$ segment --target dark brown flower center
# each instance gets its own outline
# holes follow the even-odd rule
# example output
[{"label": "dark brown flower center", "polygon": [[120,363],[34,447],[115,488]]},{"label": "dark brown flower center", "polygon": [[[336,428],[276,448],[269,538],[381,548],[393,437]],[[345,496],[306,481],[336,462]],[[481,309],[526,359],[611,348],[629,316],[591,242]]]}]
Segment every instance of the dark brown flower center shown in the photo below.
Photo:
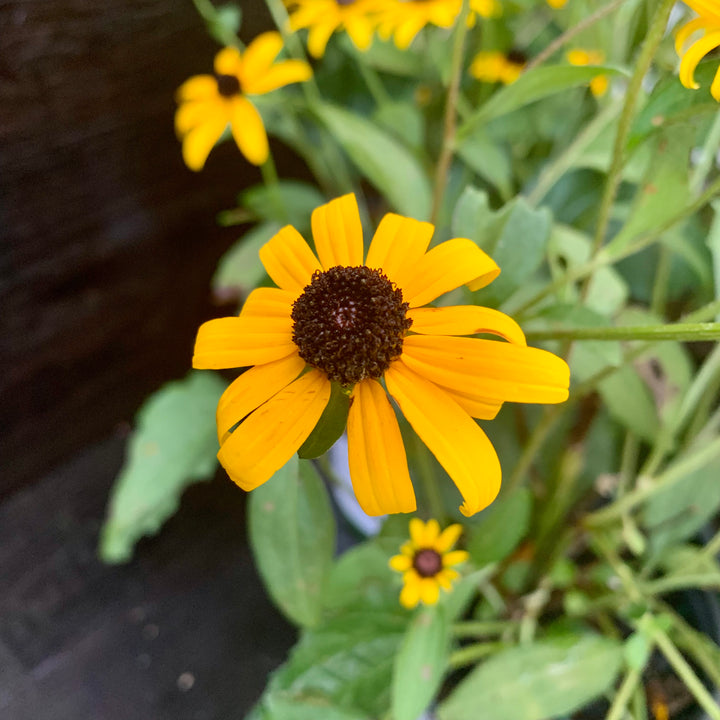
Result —
[{"label": "dark brown flower center", "polygon": [[351,267],[336,266],[324,272],[316,271],[310,283],[294,303],[291,315],[294,322],[292,337],[302,358],[309,364],[325,372],[329,379],[347,387],[367,378],[379,378],[402,352],[402,340],[413,321],[407,317],[408,304],[403,302],[402,293],[382,272],[365,266]]},{"label": "dark brown flower center", "polygon": [[219,94],[224,97],[231,97],[240,94],[240,84],[238,78],[232,75],[221,74],[216,75],[216,79]]},{"label": "dark brown flower center", "polygon": [[413,566],[420,576],[424,578],[433,577],[437,575],[442,569],[442,556],[436,550],[430,549],[421,549],[415,553],[413,560]]}]

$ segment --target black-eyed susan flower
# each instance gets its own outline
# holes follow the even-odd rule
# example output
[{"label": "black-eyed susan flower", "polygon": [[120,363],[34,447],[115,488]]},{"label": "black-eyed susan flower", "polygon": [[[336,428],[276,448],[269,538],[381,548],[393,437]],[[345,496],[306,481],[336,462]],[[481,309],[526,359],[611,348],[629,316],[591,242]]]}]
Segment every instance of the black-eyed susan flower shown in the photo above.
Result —
[{"label": "black-eyed susan flower", "polygon": [[386,40],[392,38],[396,46],[400,49],[407,49],[417,34],[428,24],[444,28],[448,28],[453,26],[462,8],[462,0],[385,0],[378,14],[379,19],[378,32],[379,36]]},{"label": "black-eyed susan flower", "polygon": [[389,562],[390,568],[403,574],[403,586],[399,600],[404,607],[412,609],[420,602],[426,605],[432,605],[438,602],[440,589],[447,591],[451,590],[452,582],[461,576],[453,567],[466,561],[470,555],[464,550],[452,550],[462,531],[460,523],[451,525],[441,532],[438,521],[432,518],[426,523],[417,518],[412,518],[409,525],[410,540],[402,545],[399,555],[393,556]]},{"label": "black-eyed susan flower", "polygon": [[[565,361],[546,351],[527,347],[523,332],[512,319],[499,311],[476,306],[428,307],[437,297],[464,284],[473,291],[490,283],[501,272],[493,260],[469,239],[454,238],[427,250],[435,228],[429,223],[387,213],[376,230],[364,262],[363,235],[356,198],[348,194],[315,209],[310,220],[317,256],[293,226],[284,227],[260,249],[260,259],[277,288],[261,287],[250,293],[239,316],[209,320],[199,328],[192,365],[202,369],[251,367],[231,384],[220,399],[217,411],[220,462],[234,481],[247,491],[264,483],[295,454],[314,429],[329,400],[333,382],[351,392],[347,431],[350,476],[359,504],[368,515],[413,511],[416,503],[398,422],[388,394],[458,487],[464,499],[461,511],[469,517],[492,502],[500,488],[501,468],[493,446],[473,418],[493,419],[504,401],[558,403],[568,397],[569,369]],[[498,336],[506,342],[470,337],[478,333]]]},{"label": "black-eyed susan flower", "polygon": [[229,125],[235,142],[248,161],[256,165],[262,165],[268,158],[268,141],[262,118],[248,96],[264,94],[289,84],[308,80],[313,74],[308,64],[298,60],[275,61],[283,46],[282,38],[278,32],[266,32],[254,39],[243,52],[233,47],[226,47],[217,54],[214,61],[214,74],[193,76],[180,86],[177,92],[178,108],[175,117],[175,129],[181,140],[184,161],[190,169],[197,171],[202,169],[211,150]]},{"label": "black-eyed susan flower", "polygon": [[[605,56],[603,52],[598,50],[573,49],[568,51],[566,56],[569,63],[576,66],[599,65],[605,61]],[[592,93],[595,97],[602,97],[607,91],[609,83],[607,75],[597,75],[590,81],[589,86]]]},{"label": "black-eyed susan flower", "polygon": [[[720,2],[716,0],[685,0],[686,4],[700,16],[685,24],[677,33],[675,39],[675,47],[678,54],[681,58],[679,73],[679,78],[684,87],[691,89],[698,89],[699,85],[694,78],[695,69],[702,58],[720,45]],[[713,98],[720,102],[720,69],[716,73],[710,89]],[[686,41],[695,33],[700,33],[699,37],[685,50]]]},{"label": "black-eyed susan flower", "polygon": [[308,50],[313,57],[319,58],[323,56],[330,36],[335,32],[344,30],[357,48],[363,51],[370,47],[377,22],[376,11],[382,0],[285,0],[290,16],[290,26],[292,30],[308,29]]},{"label": "black-eyed susan flower", "polygon": [[481,82],[510,84],[516,80],[522,72],[525,66],[525,58],[519,53],[513,52],[506,54],[499,51],[482,51],[477,54],[471,63],[469,73]]}]

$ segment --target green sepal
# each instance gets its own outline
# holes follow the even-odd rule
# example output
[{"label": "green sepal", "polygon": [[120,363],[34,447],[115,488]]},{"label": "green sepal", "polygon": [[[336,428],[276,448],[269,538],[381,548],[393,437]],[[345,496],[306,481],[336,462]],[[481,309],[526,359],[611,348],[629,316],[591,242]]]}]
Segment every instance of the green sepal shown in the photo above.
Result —
[{"label": "green sepal", "polygon": [[303,459],[314,459],[324,454],[341,436],[346,426],[351,401],[349,389],[343,388],[340,384],[332,382],[331,394],[327,405],[314,429],[298,451],[298,456]]}]

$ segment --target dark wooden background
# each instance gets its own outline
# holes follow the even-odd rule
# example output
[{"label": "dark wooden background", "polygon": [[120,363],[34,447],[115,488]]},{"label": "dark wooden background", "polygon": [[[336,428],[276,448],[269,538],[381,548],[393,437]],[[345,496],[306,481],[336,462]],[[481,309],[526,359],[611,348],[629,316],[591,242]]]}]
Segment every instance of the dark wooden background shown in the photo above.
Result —
[{"label": "dark wooden background", "polygon": [[[184,167],[173,130],[174,90],[190,75],[211,71],[216,46],[207,34],[190,0],[12,0],[0,2],[0,456],[0,498],[28,483],[90,441],[103,437],[119,422],[131,419],[144,396],[165,380],[184,375],[189,366],[195,328],[212,313],[207,285],[220,255],[238,235],[237,229],[219,229],[213,220],[218,211],[233,206],[237,190],[259,181],[259,174],[229,143],[213,151],[204,172],[195,175]],[[270,24],[262,1],[243,1],[243,36],[249,38]]]}]

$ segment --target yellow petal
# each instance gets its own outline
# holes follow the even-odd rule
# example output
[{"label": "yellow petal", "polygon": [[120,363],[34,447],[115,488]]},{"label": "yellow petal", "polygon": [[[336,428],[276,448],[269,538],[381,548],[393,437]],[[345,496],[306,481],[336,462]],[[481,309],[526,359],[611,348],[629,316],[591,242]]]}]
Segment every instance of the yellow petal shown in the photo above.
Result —
[{"label": "yellow petal", "polygon": [[399,601],[402,606],[408,609],[416,607],[420,600],[420,583],[419,579],[413,579],[411,580],[406,580],[402,590],[400,594]]},{"label": "yellow petal", "polygon": [[470,396],[477,395],[480,400],[488,400],[533,403],[557,403],[565,401],[568,397],[569,369],[565,361],[549,352],[537,348],[523,347],[503,342],[473,338],[411,335],[404,339],[402,360],[413,370],[432,382]]},{"label": "yellow petal", "polygon": [[701,18],[695,18],[684,25],[678,30],[675,36],[675,49],[679,57],[682,56],[685,44],[689,37],[696,32],[703,30],[707,27],[707,23],[705,19]]},{"label": "yellow petal", "polygon": [[389,213],[382,219],[371,242],[366,261],[368,267],[381,270],[402,290],[409,281],[416,266],[426,252],[434,231],[434,226],[429,223]]},{"label": "yellow petal", "polygon": [[409,474],[404,446],[395,414],[384,390],[376,380],[368,379],[357,384],[354,389],[347,424],[349,465],[351,479],[359,504],[366,513],[373,516],[392,513],[410,512],[416,509],[415,497]]},{"label": "yellow petal", "polygon": [[584,66],[590,64],[590,57],[588,51],[581,49],[572,49],[567,52],[566,56],[569,63],[576,66]]},{"label": "yellow petal", "polygon": [[218,88],[217,81],[214,76],[206,74],[191,77],[180,86],[176,94],[177,102],[209,100],[218,98]]},{"label": "yellow petal", "polygon": [[443,559],[443,567],[451,567],[467,561],[469,557],[469,552],[462,550],[457,550],[444,554]]},{"label": "yellow petal", "polygon": [[473,418],[484,420],[491,420],[495,418],[500,410],[503,403],[500,401],[482,397],[477,394],[470,394],[444,387],[444,391]]},{"label": "yellow petal", "polygon": [[233,138],[241,151],[248,161],[255,165],[261,165],[267,160],[269,152],[268,141],[262,118],[257,110],[249,100],[242,96],[236,96],[230,101],[231,110],[230,121]]},{"label": "yellow petal", "polygon": [[243,53],[239,77],[243,91],[249,93],[256,92],[249,89],[250,85],[254,83],[268,71],[277,56],[283,48],[283,40],[281,34],[275,31],[269,31],[256,36]]},{"label": "yellow petal", "polygon": [[414,517],[409,521],[409,531],[412,544],[414,550],[423,547],[424,534],[425,530],[425,523],[419,518]]},{"label": "yellow petal", "polygon": [[309,30],[307,44],[310,55],[315,58],[322,58],[324,54],[330,37],[338,26],[337,22],[333,20],[313,25]]},{"label": "yellow petal", "polygon": [[718,5],[717,0],[685,0],[685,4],[692,8],[695,12],[702,16],[716,25],[720,25],[720,8]]},{"label": "yellow petal", "polygon": [[232,480],[245,490],[252,490],[266,481],[294,455],[313,430],[329,400],[331,384],[324,374],[316,370],[312,370],[296,380],[257,409],[229,435],[218,453],[218,458]]},{"label": "yellow petal", "polygon": [[221,99],[216,97],[205,100],[200,100],[187,102],[183,102],[178,108],[175,114],[175,126],[176,134],[181,138],[193,129],[217,116],[223,116],[226,125],[228,115],[227,108]]},{"label": "yellow petal", "polygon": [[370,47],[374,32],[374,28],[368,17],[361,15],[348,17],[345,21],[344,25],[347,33],[353,43],[359,50],[364,51]]},{"label": "yellow petal", "polygon": [[297,378],[305,367],[305,363],[295,351],[285,358],[251,368],[238,377],[225,391],[219,401],[216,414],[218,437],[221,446],[232,427]]},{"label": "yellow petal", "polygon": [[312,77],[312,70],[309,64],[300,60],[287,60],[276,64],[267,70],[263,75],[259,76],[252,80],[245,83],[244,90],[247,94],[264,94],[289,84],[307,81]]},{"label": "yellow petal", "polygon": [[184,136],[182,143],[182,153],[184,161],[187,167],[194,171],[201,171],[210,152],[222,135],[229,119],[225,113],[219,112],[209,117],[206,121],[195,127]]},{"label": "yellow petal", "polygon": [[402,288],[404,300],[412,307],[422,306],[434,300],[441,295],[466,283],[473,290],[488,285],[501,271],[492,259],[470,240],[462,238],[457,238],[442,243],[429,250],[415,266],[410,278]]},{"label": "yellow petal", "polygon": [[438,521],[433,518],[428,520],[425,526],[422,542],[422,548],[433,548],[440,534],[440,529]]},{"label": "yellow petal", "polygon": [[404,50],[408,48],[414,39],[426,23],[425,18],[419,17],[410,17],[398,25],[395,30],[393,37],[394,43],[400,50]]},{"label": "yellow petal", "polygon": [[311,218],[312,231],[316,250],[322,265],[325,270],[335,266],[359,266],[363,264],[363,245],[362,230],[357,203],[354,194],[347,194],[319,207],[313,211]]},{"label": "yellow petal", "polygon": [[696,89],[700,86],[694,81],[694,71],[701,59],[711,51],[720,45],[720,31],[708,32],[704,37],[693,43],[684,55],[680,63],[679,78],[684,87],[691,89]]},{"label": "yellow petal", "polygon": [[500,336],[512,343],[522,346],[526,346],[526,340],[523,332],[518,324],[506,314],[496,310],[479,306],[452,306],[436,308],[415,308],[408,311],[408,316],[413,321],[411,332],[428,335],[457,335],[490,334]]},{"label": "yellow petal", "polygon": [[297,297],[310,282],[313,273],[317,270],[321,270],[320,264],[307,243],[294,227],[288,226],[283,228],[260,249],[259,254],[262,263],[271,279],[281,288]]},{"label": "yellow petal", "polygon": [[472,515],[489,505],[496,497],[500,487],[501,471],[499,461],[490,441],[470,416],[439,388],[410,370],[401,360],[392,364],[385,374],[388,390],[398,403],[407,420],[421,439],[428,447],[456,484],[465,501],[459,510],[466,516]]},{"label": "yellow petal", "polygon": [[242,308],[240,315],[243,317],[262,317],[289,318],[292,310],[292,305],[295,298],[294,294],[290,292],[276,288],[266,287],[260,287],[252,291],[247,298]]},{"label": "yellow petal", "polygon": [[214,70],[217,75],[232,75],[236,77],[240,80],[241,60],[241,56],[239,50],[234,47],[225,47],[216,54],[214,62]]},{"label": "yellow petal", "polygon": [[720,102],[720,67],[715,75],[710,89],[712,97],[717,101]]},{"label": "yellow petal", "polygon": [[598,75],[593,78],[590,82],[589,86],[592,93],[594,97],[602,97],[607,91],[609,84],[608,76],[604,75]]},{"label": "yellow petal", "polygon": [[445,528],[435,543],[434,549],[441,554],[446,553],[457,541],[462,533],[463,529],[461,524],[456,523]]},{"label": "yellow petal", "polygon": [[426,605],[432,605],[436,604],[439,598],[439,584],[432,578],[422,578],[420,586],[420,597],[422,602]]},{"label": "yellow petal", "polygon": [[288,318],[228,317],[210,320],[199,327],[196,340],[192,366],[199,369],[215,369],[243,367],[271,362],[287,356],[295,351],[296,347],[292,340],[292,321]]},{"label": "yellow petal", "polygon": [[406,555],[396,555],[390,558],[389,563],[390,568],[398,572],[405,572],[412,567],[412,559]]},{"label": "yellow petal", "polygon": [[456,571],[450,568],[444,568],[435,576],[435,580],[439,583],[442,588],[448,591],[452,589],[452,582],[460,577],[460,574]]}]

